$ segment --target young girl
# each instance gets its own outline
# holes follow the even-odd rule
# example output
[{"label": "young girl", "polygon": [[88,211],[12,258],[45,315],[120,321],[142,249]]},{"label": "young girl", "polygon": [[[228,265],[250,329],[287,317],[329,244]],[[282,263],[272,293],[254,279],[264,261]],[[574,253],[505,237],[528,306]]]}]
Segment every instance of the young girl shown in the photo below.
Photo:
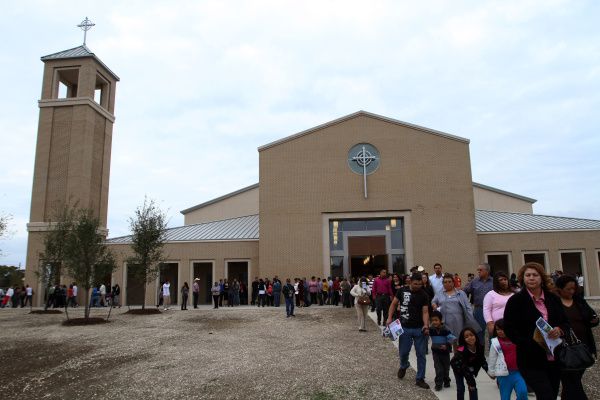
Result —
[{"label": "young girl", "polygon": [[468,387],[470,400],[477,400],[478,398],[475,378],[482,367],[487,372],[488,368],[484,353],[484,349],[478,338],[476,333],[472,328],[466,327],[460,333],[458,341],[458,346],[454,356],[451,361],[451,364],[455,377],[457,389],[457,399],[460,400],[464,399],[465,389],[464,381],[466,381]]},{"label": "young girl", "polygon": [[516,347],[506,336],[504,332],[504,322],[502,318],[495,322],[495,337],[491,341],[489,356],[489,375],[492,377],[496,376],[499,385],[501,400],[510,400],[513,389],[514,390],[518,400],[527,400],[527,387],[525,382],[518,369],[516,359]]}]

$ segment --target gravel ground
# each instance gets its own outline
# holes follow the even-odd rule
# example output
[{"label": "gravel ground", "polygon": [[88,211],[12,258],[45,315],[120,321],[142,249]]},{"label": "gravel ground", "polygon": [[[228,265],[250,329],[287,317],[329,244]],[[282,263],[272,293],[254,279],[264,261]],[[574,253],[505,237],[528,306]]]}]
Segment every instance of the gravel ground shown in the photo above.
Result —
[{"label": "gravel ground", "polygon": [[[125,309],[114,311],[109,324],[77,327],[63,327],[64,315],[32,315],[21,309],[0,309],[0,389],[2,393],[22,394],[27,398],[140,398],[301,399],[436,399],[434,393],[414,386],[414,371],[409,370],[404,381],[397,380],[398,358],[396,350],[390,341],[381,337],[374,323],[368,319],[368,333],[357,332],[355,310],[327,307],[313,307],[297,310],[297,318],[285,319],[285,308],[269,308],[241,307],[215,310],[205,308],[187,311],[171,310],[159,315],[136,316],[124,314]],[[106,315],[106,309],[92,310],[92,316]],[[69,312],[71,317],[79,317],[82,311]]]},{"label": "gravel ground", "polygon": [[[64,315],[33,315],[24,309],[0,309],[0,392],[21,394],[29,398],[143,398],[298,399],[436,399],[434,392],[414,387],[414,371],[410,369],[402,382],[396,378],[398,363],[397,351],[389,340],[380,337],[374,323],[368,319],[368,333],[358,333],[354,310],[328,307],[313,307],[297,310],[297,318],[286,320],[284,308],[268,308],[242,307],[214,310],[207,308],[186,311],[170,310],[159,315],[136,316],[124,314],[125,309],[114,310],[109,324],[78,327],[63,327]],[[584,374],[584,385],[589,398],[600,398],[600,367],[598,363]],[[92,310],[92,316],[106,316],[107,309]],[[596,342],[600,350],[600,328],[595,328]],[[79,317],[83,312],[79,309],[69,313],[71,317]],[[600,310],[600,302],[589,302],[596,310]]]}]

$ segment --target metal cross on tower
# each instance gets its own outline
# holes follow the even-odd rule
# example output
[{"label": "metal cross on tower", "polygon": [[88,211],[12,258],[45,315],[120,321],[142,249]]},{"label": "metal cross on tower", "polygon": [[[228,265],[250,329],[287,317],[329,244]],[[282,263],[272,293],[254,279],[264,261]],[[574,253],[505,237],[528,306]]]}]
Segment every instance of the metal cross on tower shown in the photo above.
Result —
[{"label": "metal cross on tower", "polygon": [[87,16],[86,17],[77,27],[81,28],[84,32],[84,38],[83,45],[86,45],[86,41],[87,31],[91,29],[91,28],[96,25],[90,21]]}]

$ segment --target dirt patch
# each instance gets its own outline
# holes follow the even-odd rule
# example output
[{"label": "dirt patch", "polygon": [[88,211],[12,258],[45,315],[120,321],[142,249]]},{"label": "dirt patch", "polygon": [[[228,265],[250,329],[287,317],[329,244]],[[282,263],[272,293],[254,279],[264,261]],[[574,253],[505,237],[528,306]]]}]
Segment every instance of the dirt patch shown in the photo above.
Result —
[{"label": "dirt patch", "polygon": [[[388,399],[435,400],[431,391],[414,392],[414,374],[409,373],[403,382],[396,378],[398,360],[397,350],[375,332],[372,322],[368,328],[373,330],[363,334],[356,331],[356,317],[353,310],[325,307],[298,309],[296,318],[286,318],[284,309],[247,307],[219,310],[206,308],[181,312],[177,310],[164,312],[151,318],[137,318],[121,313],[112,314],[110,324],[69,327],[60,324],[65,318],[60,315],[30,315],[19,310],[0,314],[0,344],[0,360],[8,361],[0,364],[0,387],[15,397],[36,398],[106,398],[115,399],[142,398],[149,400],[171,398],[210,399],[350,399]],[[72,311],[68,315],[78,319],[84,316],[84,309]],[[373,385],[373,371],[377,371],[378,385]]]},{"label": "dirt patch", "polygon": [[300,314],[296,313],[296,315],[295,319],[299,321],[306,322],[319,322],[323,320],[323,319],[320,315],[306,314]]},{"label": "dirt patch", "polygon": [[243,325],[243,323],[248,323],[248,321],[242,318],[232,316],[232,317],[227,318],[195,317],[183,320],[188,323],[201,325],[197,328],[213,331],[220,330],[233,329],[239,327]]},{"label": "dirt patch", "polygon": [[95,346],[72,343],[59,343],[48,341],[16,341],[12,347],[0,351],[0,358],[4,360],[16,360],[17,369],[10,363],[4,363],[0,369],[2,376],[1,380],[4,393],[22,394],[32,398],[73,398],[90,397],[95,394],[100,395],[112,385],[111,376],[118,370],[148,358],[148,354],[105,354],[96,352]]},{"label": "dirt patch", "polygon": [[89,317],[91,318],[73,318],[63,321],[62,324],[64,326],[81,326],[92,325],[105,324],[110,322],[103,318],[93,317]]},{"label": "dirt patch", "polygon": [[59,310],[34,310],[29,313],[31,314],[63,314],[63,312]]},{"label": "dirt patch", "polygon": [[153,315],[162,314],[162,312],[158,309],[152,308],[149,308],[145,309],[131,309],[124,313],[122,314],[137,315]]}]

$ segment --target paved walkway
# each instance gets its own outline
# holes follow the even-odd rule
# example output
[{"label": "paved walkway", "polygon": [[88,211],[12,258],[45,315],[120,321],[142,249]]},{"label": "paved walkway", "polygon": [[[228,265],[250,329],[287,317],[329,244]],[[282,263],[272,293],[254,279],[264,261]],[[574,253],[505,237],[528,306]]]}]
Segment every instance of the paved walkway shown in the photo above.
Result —
[{"label": "paved walkway", "polygon": [[[445,388],[440,391],[433,390],[435,373],[431,351],[430,350],[426,357],[426,371],[425,380],[431,387],[434,394],[441,400],[452,400],[456,399],[456,386],[454,381],[454,377],[452,371],[450,374],[452,381],[450,388]],[[477,378],[478,397],[482,399],[499,399],[500,397],[498,389],[496,385],[496,381],[491,379],[482,369]],[[409,356],[409,360],[411,367],[416,371],[417,362],[416,359],[416,354],[413,347]],[[376,313],[369,311],[369,315],[374,322],[377,323]],[[393,345],[398,349],[398,341],[393,341]],[[535,396],[530,395],[530,398],[535,398]],[[384,328],[378,327],[382,330]]]}]

